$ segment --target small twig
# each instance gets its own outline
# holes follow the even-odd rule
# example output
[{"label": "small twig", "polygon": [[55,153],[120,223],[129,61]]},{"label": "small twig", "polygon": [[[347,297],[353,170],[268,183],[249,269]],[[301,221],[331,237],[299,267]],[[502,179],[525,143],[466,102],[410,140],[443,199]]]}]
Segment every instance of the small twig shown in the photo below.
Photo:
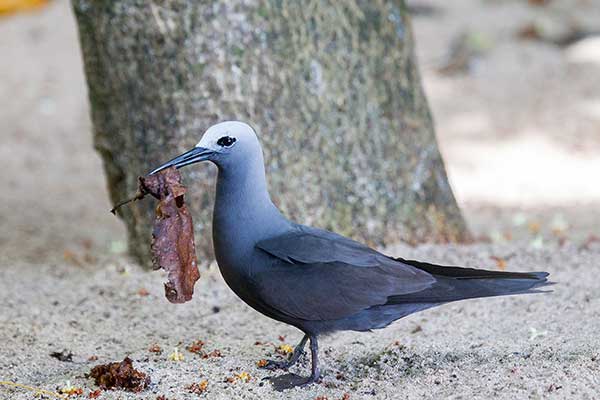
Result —
[{"label": "small twig", "polygon": [[33,387],[18,383],[7,381],[0,381],[0,385],[1,385],[20,388],[28,390],[33,391],[37,394],[42,394],[46,395],[65,400],[67,397],[54,392],[38,388]]},{"label": "small twig", "polygon": [[136,201],[141,199],[146,195],[143,192],[138,190],[134,197],[131,198],[120,202],[113,207],[110,211],[112,214],[116,214],[116,210],[124,205],[128,204],[128,203]]}]

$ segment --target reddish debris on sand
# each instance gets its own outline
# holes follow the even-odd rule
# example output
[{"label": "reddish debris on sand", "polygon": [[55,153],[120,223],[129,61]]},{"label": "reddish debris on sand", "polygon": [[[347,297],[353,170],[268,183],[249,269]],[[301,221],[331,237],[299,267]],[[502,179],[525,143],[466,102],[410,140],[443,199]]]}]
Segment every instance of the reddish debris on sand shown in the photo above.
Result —
[{"label": "reddish debris on sand", "polygon": [[221,350],[215,349],[208,353],[203,353],[202,356],[203,359],[212,358],[218,358],[223,357],[220,351]]},{"label": "reddish debris on sand", "polygon": [[199,340],[195,341],[189,346],[187,348],[188,351],[193,353],[198,354],[202,353],[204,351],[202,351],[205,344],[202,340]]},{"label": "reddish debris on sand", "polygon": [[96,384],[103,390],[112,389],[122,389],[134,392],[139,392],[145,389],[150,383],[150,378],[144,373],[133,368],[132,361],[128,356],[121,362],[116,362],[94,366],[88,376],[94,378]]},{"label": "reddish debris on sand", "polygon": [[148,351],[154,353],[158,353],[158,354],[162,353],[162,349],[158,344],[154,344],[149,347]]},{"label": "reddish debris on sand", "polygon": [[209,381],[205,380],[199,383],[193,383],[187,386],[186,385],[186,390],[191,393],[200,394],[206,391],[208,386],[208,382]]},{"label": "reddish debris on sand", "polygon": [[193,342],[185,348],[190,352],[200,355],[203,359],[219,357],[223,357],[219,349],[214,349],[209,352],[204,351],[205,342],[201,340],[197,340]]},{"label": "reddish debris on sand", "polygon": [[268,361],[265,359],[261,359],[256,363],[259,368],[262,368],[268,365]]},{"label": "reddish debris on sand", "polygon": [[98,389],[94,391],[90,391],[89,395],[88,393],[88,398],[90,399],[94,399],[98,398],[101,394],[103,392],[99,389]]}]

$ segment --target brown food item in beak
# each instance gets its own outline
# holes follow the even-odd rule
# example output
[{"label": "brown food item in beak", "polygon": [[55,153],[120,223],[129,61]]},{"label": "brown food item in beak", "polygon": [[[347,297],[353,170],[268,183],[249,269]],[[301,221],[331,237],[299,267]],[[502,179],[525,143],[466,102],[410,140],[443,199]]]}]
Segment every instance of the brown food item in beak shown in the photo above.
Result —
[{"label": "brown food item in beak", "polygon": [[176,168],[172,167],[153,175],[140,178],[140,189],[145,190],[160,201],[156,209],[156,216],[153,228],[153,238],[151,246],[153,262],[155,269],[163,269],[168,272],[168,281],[165,285],[165,294],[168,300],[173,303],[182,303],[192,299],[194,285],[200,276],[197,265],[192,218],[184,202],[185,186],[181,184],[181,176]]},{"label": "brown food item in beak", "polygon": [[[185,187],[181,182],[181,175],[175,167],[171,167],[153,175],[139,178],[139,187],[138,192],[132,200],[138,200],[149,194],[159,200],[153,227],[153,237],[151,245],[152,258],[155,269],[163,269],[168,272],[168,281],[165,285],[165,296],[171,303],[183,303],[192,299],[194,285],[200,276],[197,265],[192,218],[184,202]],[[125,202],[118,205],[112,211],[116,209]]]}]

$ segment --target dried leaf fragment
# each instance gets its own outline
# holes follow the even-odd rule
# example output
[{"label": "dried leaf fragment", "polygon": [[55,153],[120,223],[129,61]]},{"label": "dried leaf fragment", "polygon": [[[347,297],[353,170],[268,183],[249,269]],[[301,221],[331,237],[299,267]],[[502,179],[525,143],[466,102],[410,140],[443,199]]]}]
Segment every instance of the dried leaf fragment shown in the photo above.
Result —
[{"label": "dried leaf fragment", "polygon": [[282,344],[277,347],[276,352],[283,355],[287,355],[293,353],[294,350],[293,347],[287,344]]},{"label": "dried leaf fragment", "polygon": [[235,375],[236,380],[239,380],[245,383],[249,382],[251,380],[251,376],[246,372],[242,372]]},{"label": "dried leaf fragment", "polygon": [[204,353],[202,356],[203,359],[212,358],[218,358],[223,357],[220,351],[221,350],[215,349],[208,353]]},{"label": "dried leaf fragment", "polygon": [[268,365],[268,361],[266,359],[262,359],[258,361],[257,364],[258,367],[261,368],[266,367],[264,366]]},{"label": "dried leaf fragment", "polygon": [[150,378],[144,373],[133,368],[132,360],[127,356],[124,361],[98,365],[93,367],[89,375],[101,389],[121,389],[135,392],[139,392],[145,389],[150,383]]},{"label": "dried leaf fragment", "polygon": [[61,388],[60,388],[59,392],[68,396],[77,396],[82,394],[84,389],[71,385],[70,381],[66,381],[65,387]]},{"label": "dried leaf fragment", "polygon": [[192,218],[184,202],[184,194],[186,189],[181,183],[181,176],[175,168],[170,168],[154,175],[140,179],[140,188],[141,186],[160,201],[157,207],[153,231],[153,238],[151,246],[153,263],[156,269],[163,268],[168,274],[168,281],[165,285],[165,294],[168,300],[173,303],[181,303],[191,300],[195,283],[200,277],[197,266]]},{"label": "dried leaf fragment", "polygon": [[187,390],[192,393],[199,394],[200,394],[206,391],[208,386],[208,380],[204,380],[199,383],[193,383],[187,386],[186,389]]},{"label": "dried leaf fragment", "polygon": [[202,340],[196,340],[189,346],[187,348],[188,351],[193,353],[198,354],[202,353],[203,348],[205,344]]},{"label": "dried leaf fragment", "polygon": [[239,373],[235,373],[234,376],[226,378],[225,382],[232,383],[234,383],[238,381],[241,381],[245,383],[247,383],[253,378],[246,372],[241,372]]},{"label": "dried leaf fragment", "polygon": [[192,299],[194,285],[200,276],[197,265],[192,218],[184,201],[185,187],[181,182],[181,176],[176,168],[172,167],[150,176],[140,177],[138,191],[133,198],[117,205],[110,212],[114,212],[121,206],[131,201],[138,200],[149,194],[159,200],[154,221],[151,246],[152,258],[155,269],[164,269],[168,274],[168,281],[165,285],[165,295],[171,303],[182,303]]},{"label": "dried leaf fragment", "polygon": [[150,346],[148,350],[150,352],[159,354],[162,353],[162,349],[158,344],[154,344]]}]

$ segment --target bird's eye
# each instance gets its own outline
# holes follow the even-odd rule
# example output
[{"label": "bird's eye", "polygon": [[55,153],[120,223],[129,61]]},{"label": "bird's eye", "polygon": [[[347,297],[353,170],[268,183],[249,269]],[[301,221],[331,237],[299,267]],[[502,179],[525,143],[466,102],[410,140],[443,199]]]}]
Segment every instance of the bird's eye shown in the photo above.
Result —
[{"label": "bird's eye", "polygon": [[219,138],[217,142],[218,145],[222,147],[229,147],[233,145],[236,141],[236,138],[228,136],[224,136],[220,138]]}]

